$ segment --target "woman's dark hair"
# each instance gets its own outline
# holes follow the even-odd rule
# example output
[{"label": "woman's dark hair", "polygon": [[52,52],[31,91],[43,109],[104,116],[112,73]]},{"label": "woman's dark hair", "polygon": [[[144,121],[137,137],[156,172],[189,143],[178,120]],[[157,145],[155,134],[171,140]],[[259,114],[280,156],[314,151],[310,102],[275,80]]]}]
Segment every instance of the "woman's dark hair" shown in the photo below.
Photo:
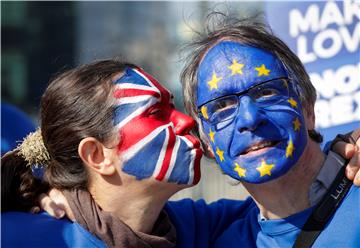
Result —
[{"label": "woman's dark hair", "polygon": [[41,181],[34,178],[31,169],[20,155],[17,149],[5,155],[2,159],[2,211],[13,210],[28,210],[36,204],[38,195],[51,187],[59,189],[88,188],[88,173],[78,154],[78,146],[81,140],[87,137],[93,137],[101,142],[105,143],[114,137],[115,131],[112,118],[114,111],[113,85],[112,81],[114,76],[124,71],[126,67],[134,67],[133,65],[117,60],[110,59],[99,61],[72,69],[60,74],[53,79],[47,88],[41,99],[41,132],[44,144],[50,156],[50,161],[45,167],[44,177]]},{"label": "woman's dark hair", "polygon": [[37,179],[32,175],[31,170],[22,157],[18,155],[18,150],[14,150],[5,154],[1,160],[1,212],[12,210],[13,211],[28,211],[32,207],[37,205],[37,197],[42,193],[48,191],[48,184]]}]

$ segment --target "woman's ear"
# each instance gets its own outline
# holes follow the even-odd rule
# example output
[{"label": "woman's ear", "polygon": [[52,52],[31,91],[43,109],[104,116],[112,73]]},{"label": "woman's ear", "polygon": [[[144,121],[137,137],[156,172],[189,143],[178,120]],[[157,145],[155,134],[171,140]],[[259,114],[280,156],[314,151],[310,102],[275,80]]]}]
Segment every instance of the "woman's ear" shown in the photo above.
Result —
[{"label": "woman's ear", "polygon": [[113,175],[116,171],[115,163],[114,158],[116,156],[112,156],[113,151],[109,151],[110,149],[105,147],[101,142],[96,139],[92,137],[89,137],[82,139],[78,147],[78,151],[79,155],[82,160],[86,165],[90,169],[102,175],[106,175],[108,176]]}]

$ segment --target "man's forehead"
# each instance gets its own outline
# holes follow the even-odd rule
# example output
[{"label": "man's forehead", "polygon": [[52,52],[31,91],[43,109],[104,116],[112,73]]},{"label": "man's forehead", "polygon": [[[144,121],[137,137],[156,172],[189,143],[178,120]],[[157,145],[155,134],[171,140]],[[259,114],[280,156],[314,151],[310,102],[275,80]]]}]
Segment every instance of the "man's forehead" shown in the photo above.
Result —
[{"label": "man's forehead", "polygon": [[239,43],[234,41],[221,41],[221,42],[212,47],[205,55],[199,67],[198,74],[197,105],[198,106],[214,98],[231,93],[233,91],[238,91],[243,90],[256,83],[282,77],[287,77],[287,73],[283,65],[279,59],[269,51]]}]

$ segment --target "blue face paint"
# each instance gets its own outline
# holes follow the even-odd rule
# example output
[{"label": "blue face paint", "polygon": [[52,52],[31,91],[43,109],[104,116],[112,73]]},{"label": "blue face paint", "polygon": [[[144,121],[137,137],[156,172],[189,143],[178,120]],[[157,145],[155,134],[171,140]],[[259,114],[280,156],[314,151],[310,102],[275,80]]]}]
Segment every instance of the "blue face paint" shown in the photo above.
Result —
[{"label": "blue face paint", "polygon": [[[272,54],[264,50],[231,41],[223,41],[213,47],[208,51],[199,67],[197,95],[197,104],[202,115],[203,130],[207,135],[218,163],[225,173],[238,180],[254,183],[262,183],[276,178],[287,172],[299,159],[307,142],[307,134],[299,98],[296,92],[294,82],[287,83],[283,80],[275,80],[288,77],[285,69],[280,61]],[[226,97],[240,92],[244,93],[237,96]],[[214,99],[227,99],[220,102]],[[274,91],[277,98],[273,99]],[[214,111],[217,115],[214,119]]]}]

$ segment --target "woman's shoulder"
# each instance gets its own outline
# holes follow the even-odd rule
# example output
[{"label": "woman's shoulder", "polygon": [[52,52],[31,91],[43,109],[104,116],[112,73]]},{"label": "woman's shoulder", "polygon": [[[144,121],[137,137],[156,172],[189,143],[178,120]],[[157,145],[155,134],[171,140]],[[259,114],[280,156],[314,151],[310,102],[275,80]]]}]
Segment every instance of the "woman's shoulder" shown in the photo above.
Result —
[{"label": "woman's shoulder", "polygon": [[105,244],[82,227],[77,222],[72,222],[66,218],[62,219],[56,219],[43,212],[39,214],[34,214],[22,212],[6,212],[1,214],[1,237],[2,235],[1,244],[5,247],[20,247],[24,246],[43,247],[70,247],[74,246],[89,247],[87,246],[96,247],[105,247]]}]

